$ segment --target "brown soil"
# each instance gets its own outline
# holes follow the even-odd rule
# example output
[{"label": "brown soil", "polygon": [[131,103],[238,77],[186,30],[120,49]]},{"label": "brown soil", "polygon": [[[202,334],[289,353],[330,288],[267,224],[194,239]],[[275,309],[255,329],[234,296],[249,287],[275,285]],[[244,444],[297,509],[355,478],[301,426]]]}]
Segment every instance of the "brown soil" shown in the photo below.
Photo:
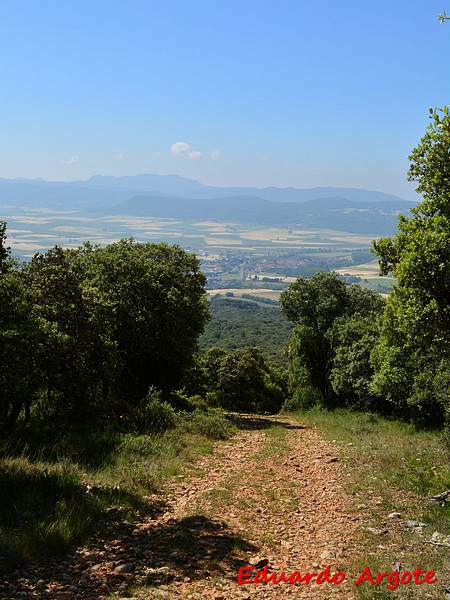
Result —
[{"label": "brown soil", "polygon": [[[85,548],[80,548],[48,568],[29,568],[0,588],[0,598],[161,598],[202,598],[219,600],[246,598],[355,598],[352,574],[348,570],[357,550],[353,535],[360,524],[342,484],[349,476],[337,459],[337,449],[327,443],[314,431],[288,419],[242,418],[252,428],[241,432],[229,443],[217,445],[214,453],[187,467],[184,474],[169,483],[159,495],[149,498],[149,511],[134,522],[118,521],[110,534],[95,536]],[[339,570],[346,575],[345,582],[317,584],[314,579],[309,583],[262,583],[237,585],[240,567],[260,566],[244,573],[254,575],[267,564],[267,575],[284,572],[287,578],[295,571],[318,573],[330,565],[330,577]],[[273,436],[266,427],[275,421],[285,429],[285,436]],[[278,444],[279,452],[274,451],[274,444]]]}]

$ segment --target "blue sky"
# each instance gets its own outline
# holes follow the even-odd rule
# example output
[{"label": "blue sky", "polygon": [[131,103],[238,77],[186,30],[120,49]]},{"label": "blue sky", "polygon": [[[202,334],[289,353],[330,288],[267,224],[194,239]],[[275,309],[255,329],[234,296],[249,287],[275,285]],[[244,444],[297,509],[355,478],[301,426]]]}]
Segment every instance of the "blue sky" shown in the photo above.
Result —
[{"label": "blue sky", "polygon": [[1,109],[0,177],[40,177],[51,180],[85,179],[95,174],[128,175],[143,173],[177,174],[214,185],[285,186],[307,187],[322,186],[366,187],[414,198],[414,185],[406,182],[407,157],[427,129],[429,108],[450,103],[449,86],[450,23],[439,25],[437,15],[450,7],[434,0],[278,0],[79,0],[73,3],[59,0],[2,0],[0,21]]}]

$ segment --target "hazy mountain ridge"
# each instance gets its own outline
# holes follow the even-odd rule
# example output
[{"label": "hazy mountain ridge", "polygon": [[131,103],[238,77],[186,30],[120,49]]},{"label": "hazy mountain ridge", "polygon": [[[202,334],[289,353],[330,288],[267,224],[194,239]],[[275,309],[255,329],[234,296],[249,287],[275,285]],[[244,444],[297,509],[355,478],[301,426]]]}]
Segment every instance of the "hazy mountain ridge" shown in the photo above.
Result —
[{"label": "hazy mountain ridge", "polygon": [[146,192],[155,192],[187,198],[207,199],[234,196],[256,196],[267,200],[291,202],[303,202],[328,197],[342,196],[350,200],[363,202],[392,201],[405,200],[394,195],[376,191],[353,188],[325,187],[318,187],[306,189],[293,187],[279,188],[271,186],[266,188],[244,187],[228,187],[206,186],[197,181],[174,175],[138,175],[136,176],[113,177],[107,176],[95,176],[84,182],[75,182],[81,186],[88,186],[93,185],[98,188],[109,189],[124,189]]},{"label": "hazy mountain ridge", "polygon": [[16,180],[0,179],[0,206],[12,205],[25,211],[30,208],[46,208],[56,210],[74,210],[105,214],[122,214],[186,220],[208,220],[249,223],[267,226],[304,227],[319,229],[337,229],[345,231],[372,234],[376,236],[390,234],[395,231],[397,214],[407,212],[415,203],[386,193],[348,188],[315,188],[311,189],[279,188],[230,188],[208,187],[196,181],[176,176],[140,175],[127,177],[96,176],[86,181],[58,182],[47,182],[41,179],[34,180],[20,179]]},{"label": "hazy mountain ridge", "polygon": [[52,207],[64,203],[70,203],[69,208],[77,208],[85,206],[110,206],[139,194],[149,194],[157,196],[170,196],[189,199],[215,199],[233,196],[254,196],[267,200],[279,202],[304,202],[324,198],[341,197],[358,202],[396,202],[405,200],[397,196],[381,192],[362,189],[331,187],[326,188],[320,187],[308,189],[268,187],[264,188],[242,187],[222,187],[206,186],[197,181],[173,175],[166,176],[148,174],[142,175],[117,177],[97,175],[87,180],[64,182],[46,181],[42,179],[0,179],[0,203],[11,201],[18,201],[30,203],[36,202],[45,203]]}]

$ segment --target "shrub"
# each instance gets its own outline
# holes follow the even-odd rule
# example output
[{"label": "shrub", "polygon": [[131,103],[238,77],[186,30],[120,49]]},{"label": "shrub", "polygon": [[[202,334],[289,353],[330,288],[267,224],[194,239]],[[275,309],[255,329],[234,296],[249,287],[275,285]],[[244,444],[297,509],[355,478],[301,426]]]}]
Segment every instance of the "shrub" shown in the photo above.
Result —
[{"label": "shrub", "polygon": [[138,454],[145,457],[160,453],[162,448],[161,444],[152,437],[148,435],[142,435],[124,434],[121,449],[133,453]]},{"label": "shrub", "polygon": [[151,387],[149,392],[137,414],[138,420],[138,427],[139,431],[162,432],[176,427],[178,419],[177,413],[173,407],[168,402],[161,400],[161,392]]},{"label": "shrub", "polygon": [[184,429],[190,432],[197,433],[214,440],[220,440],[227,439],[232,436],[235,430],[234,426],[228,421],[222,411],[216,408],[211,408],[205,411],[198,409],[189,414],[185,415],[183,425]]},{"label": "shrub", "polygon": [[172,391],[170,395],[170,403],[176,410],[181,411],[187,411],[192,410],[191,407],[189,394],[183,389]]},{"label": "shrub", "polygon": [[309,386],[301,386],[296,389],[292,397],[288,398],[283,405],[283,410],[289,412],[293,412],[300,409],[309,409],[317,405],[319,405],[323,402],[323,398],[316,388]]},{"label": "shrub", "polygon": [[[207,411],[210,405],[206,399],[199,395],[195,395],[190,397],[189,397],[188,401],[189,403],[189,407],[191,411],[196,410],[196,409],[200,411]],[[208,392],[207,394],[207,399],[208,397]]]}]

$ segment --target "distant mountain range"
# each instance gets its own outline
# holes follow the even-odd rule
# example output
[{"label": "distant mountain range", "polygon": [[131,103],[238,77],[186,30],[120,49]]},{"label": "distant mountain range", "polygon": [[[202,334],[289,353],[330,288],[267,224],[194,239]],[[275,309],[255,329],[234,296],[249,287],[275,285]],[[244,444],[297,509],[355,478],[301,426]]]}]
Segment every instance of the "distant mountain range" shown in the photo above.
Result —
[{"label": "distant mountain range", "polygon": [[50,182],[40,179],[0,179],[0,206],[11,205],[26,207],[46,207],[52,209],[85,210],[110,214],[126,214],[181,219],[210,219],[218,221],[250,222],[255,224],[340,229],[345,231],[384,235],[394,232],[397,214],[406,212],[417,203],[381,192],[350,188],[247,188],[206,186],[196,181],[172,175],[139,175],[120,177],[96,176],[84,181],[60,182]]},{"label": "distant mountain range", "polygon": [[277,202],[305,202],[316,199],[338,197],[357,202],[396,202],[405,200],[397,196],[381,192],[353,188],[319,187],[309,189],[268,187],[264,188],[236,187],[222,187],[206,186],[197,181],[173,175],[166,176],[148,174],[142,175],[117,177],[97,175],[87,180],[64,182],[51,182],[40,179],[0,179],[0,205],[10,201],[20,201],[28,203],[48,203],[50,207],[66,205],[71,208],[83,206],[109,206],[138,194],[149,194],[153,196],[168,196],[192,199],[209,199],[233,196],[253,196]]}]

